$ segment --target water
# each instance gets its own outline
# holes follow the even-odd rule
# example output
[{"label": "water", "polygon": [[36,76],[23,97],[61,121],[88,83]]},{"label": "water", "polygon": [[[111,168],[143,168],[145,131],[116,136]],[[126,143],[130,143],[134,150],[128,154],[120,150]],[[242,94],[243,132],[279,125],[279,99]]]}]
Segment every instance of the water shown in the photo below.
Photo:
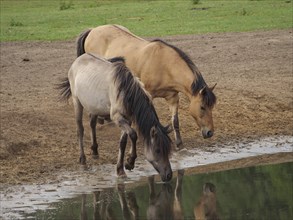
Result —
[{"label": "water", "polygon": [[176,172],[179,176],[174,178],[170,184],[164,184],[159,182],[156,176],[154,182],[151,176],[144,182],[132,184],[117,183],[115,187],[109,188],[99,189],[93,193],[82,194],[70,199],[65,199],[50,205],[48,210],[39,210],[30,214],[24,214],[25,218],[42,219],[178,219],[182,218],[187,219],[195,219],[195,215],[199,216],[205,214],[216,219],[230,219],[234,220],[241,219],[263,219],[267,220],[284,219],[293,219],[292,212],[293,207],[292,180],[293,162],[279,164],[244,168],[211,173],[185,175],[189,170]]},{"label": "water", "polygon": [[[117,178],[115,165],[107,164],[92,166],[78,170],[56,174],[58,181],[51,183],[49,179],[47,184],[35,184],[0,186],[0,219],[105,219],[114,215],[113,219],[131,219],[131,215],[136,215],[138,219],[172,219],[172,216],[163,216],[167,213],[173,213],[173,219],[180,219],[184,215],[184,219],[194,219],[194,208],[201,198],[201,207],[216,207],[216,211],[209,212],[214,213],[222,219],[288,219],[292,217],[292,201],[287,198],[292,198],[292,164],[276,165],[281,167],[262,171],[263,167],[256,167],[219,172],[215,171],[255,165],[265,162],[277,163],[293,161],[293,136],[262,137],[258,140],[243,140],[236,144],[229,144],[221,146],[216,145],[204,150],[199,147],[190,150],[184,149],[178,152],[172,152],[171,164],[175,176],[169,185],[158,183],[158,177],[151,194],[149,190],[148,177],[157,173],[143,156],[137,158],[134,171],[127,172],[128,178],[122,182]],[[179,184],[175,194],[177,170],[185,170],[185,174],[182,179],[182,185]],[[272,210],[280,212],[280,218],[273,218],[269,217],[272,213],[266,213]],[[167,210],[160,214],[161,218],[156,218],[157,210]],[[214,205],[207,206],[204,201],[214,201]],[[159,195],[164,198],[157,203],[155,199]],[[194,174],[207,172],[212,171],[214,173],[204,174]],[[273,169],[279,169],[274,173],[269,174]],[[205,196],[201,197],[205,185]],[[277,191],[279,196],[277,201],[275,198]],[[215,188],[216,194],[210,191]],[[160,208],[154,204],[161,204]],[[273,181],[272,186],[267,184]],[[197,213],[202,209],[197,208]],[[259,205],[253,204],[257,201]],[[274,205],[271,201],[275,201]]]}]

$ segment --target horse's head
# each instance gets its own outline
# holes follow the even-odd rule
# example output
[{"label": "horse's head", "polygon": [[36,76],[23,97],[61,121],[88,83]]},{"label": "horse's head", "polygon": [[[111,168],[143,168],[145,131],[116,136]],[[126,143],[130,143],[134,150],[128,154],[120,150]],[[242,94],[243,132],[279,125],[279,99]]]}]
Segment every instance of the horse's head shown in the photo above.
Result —
[{"label": "horse's head", "polygon": [[213,92],[212,92],[215,86],[214,87],[210,88],[206,86],[200,90],[197,94],[197,95],[191,97],[190,108],[190,112],[191,116],[195,119],[200,129],[201,129],[202,135],[205,138],[209,138],[213,136],[214,130],[213,122],[212,113],[213,108],[216,101],[216,98]]},{"label": "horse's head", "polygon": [[195,219],[212,219],[219,220],[219,217],[217,213],[217,205],[216,192],[216,188],[214,184],[210,183],[205,183],[203,187],[203,191],[201,196],[200,199],[196,205],[194,209],[194,213]]},{"label": "horse's head", "polygon": [[153,126],[150,131],[150,139],[146,144],[145,151],[145,155],[147,159],[159,173],[163,182],[171,181],[172,177],[172,172],[171,165],[169,159],[169,157],[171,149],[171,140],[168,135],[170,131],[169,126],[165,127],[159,126]]}]

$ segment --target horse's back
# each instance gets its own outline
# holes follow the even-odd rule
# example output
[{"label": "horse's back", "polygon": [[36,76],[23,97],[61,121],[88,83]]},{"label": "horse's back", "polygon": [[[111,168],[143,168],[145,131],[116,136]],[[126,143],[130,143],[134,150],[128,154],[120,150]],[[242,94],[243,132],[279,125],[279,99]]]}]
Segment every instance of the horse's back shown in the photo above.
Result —
[{"label": "horse's back", "polygon": [[131,68],[128,64],[129,61],[138,57],[137,54],[143,47],[149,43],[149,42],[133,34],[126,28],[122,26],[116,25],[103,25],[92,29],[85,41],[84,47],[86,52],[88,52],[102,56],[106,58],[110,58],[114,57],[119,56],[125,57],[127,66]]},{"label": "horse's back", "polygon": [[[183,87],[177,88],[176,86],[186,82],[187,81],[191,83],[195,77],[186,63],[172,47],[161,41],[148,41],[138,37],[130,32],[124,27],[112,25],[102,25],[104,26],[99,26],[91,30],[91,31],[86,39],[84,47],[86,52],[90,52],[108,58],[119,56],[125,57],[126,66],[130,69],[133,74],[140,78],[140,80],[144,83],[146,90],[148,90],[152,97],[171,97],[180,90],[185,90]],[[189,73],[187,74],[182,74],[179,78],[177,73]],[[186,87],[189,89],[190,85]]]},{"label": "horse's back", "polygon": [[92,114],[103,115],[108,115],[109,113],[110,105],[109,92],[112,75],[114,68],[111,63],[107,61],[100,58],[96,58],[88,54],[84,54],[77,58],[72,65],[68,73],[68,76],[70,83],[73,98],[79,99],[78,100],[88,112]]},{"label": "horse's back", "polygon": [[[100,57],[94,56],[86,53],[77,58],[72,64],[68,74],[69,79],[75,80],[79,77],[83,78],[84,82],[90,83],[91,82],[98,81],[96,82],[102,81],[108,79],[104,77],[101,76],[106,75],[108,75],[109,72],[113,72],[113,67],[110,62]],[[92,80],[93,81],[88,81],[88,80]]]},{"label": "horse's back", "polygon": [[98,40],[99,44],[105,44],[109,43],[110,44],[116,41],[122,44],[124,44],[124,42],[128,42],[128,44],[133,42],[137,43],[138,42],[144,42],[142,43],[148,42],[144,39],[139,37],[132,33],[125,27],[118,25],[103,25],[92,29],[90,33],[89,33],[85,42],[85,48],[90,49],[94,49],[90,46],[96,46],[96,44],[95,43],[91,44],[92,39],[93,40]]}]

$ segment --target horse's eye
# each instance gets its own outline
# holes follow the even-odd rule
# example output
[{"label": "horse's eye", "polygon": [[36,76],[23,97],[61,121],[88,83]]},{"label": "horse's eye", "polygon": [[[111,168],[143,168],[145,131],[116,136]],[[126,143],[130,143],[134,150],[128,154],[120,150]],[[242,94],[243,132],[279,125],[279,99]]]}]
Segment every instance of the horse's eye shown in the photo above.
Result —
[{"label": "horse's eye", "polygon": [[206,110],[204,106],[201,106],[201,110],[204,111]]},{"label": "horse's eye", "polygon": [[155,153],[156,152],[158,154],[160,154],[161,150],[160,149],[156,149]]}]

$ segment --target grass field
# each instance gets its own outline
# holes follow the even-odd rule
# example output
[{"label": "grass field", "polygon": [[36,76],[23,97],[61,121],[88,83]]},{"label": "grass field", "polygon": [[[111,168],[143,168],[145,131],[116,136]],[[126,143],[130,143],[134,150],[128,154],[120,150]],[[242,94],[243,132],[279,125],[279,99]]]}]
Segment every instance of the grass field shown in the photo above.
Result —
[{"label": "grass field", "polygon": [[277,29],[292,28],[292,14],[293,0],[228,0],[224,1],[216,0],[199,0],[199,4],[194,4],[192,0],[169,1],[130,0],[110,1],[85,0],[1,0],[1,41],[54,40],[74,39],[82,30],[104,24],[120,24],[125,26],[138,35],[145,36],[160,36],[169,35],[192,34],[214,32],[236,32]]}]

